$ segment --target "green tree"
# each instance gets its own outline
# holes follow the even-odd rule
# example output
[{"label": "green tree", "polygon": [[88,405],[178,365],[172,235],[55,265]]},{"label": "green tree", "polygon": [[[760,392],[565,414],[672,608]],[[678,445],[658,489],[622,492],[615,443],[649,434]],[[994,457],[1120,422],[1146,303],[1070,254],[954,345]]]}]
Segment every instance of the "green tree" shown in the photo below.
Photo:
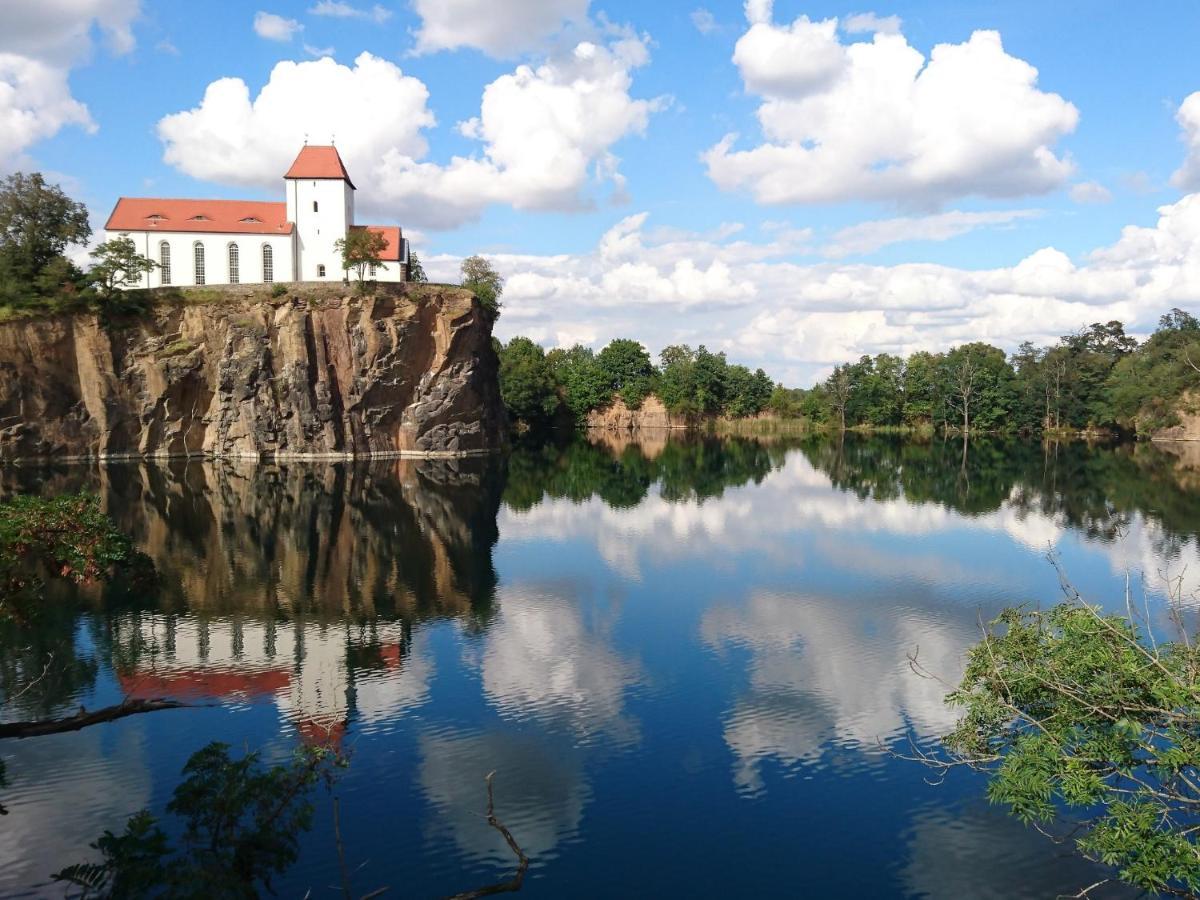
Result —
[{"label": "green tree", "polygon": [[381,233],[361,227],[350,228],[344,238],[337,239],[334,243],[335,250],[340,253],[344,272],[354,270],[358,284],[362,286],[369,267],[386,268],[381,256],[387,249],[388,243],[386,237]]},{"label": "green tree", "polygon": [[1002,425],[1011,405],[1012,371],[1003,350],[985,343],[975,342],[956,347],[946,354],[943,364],[947,403],[957,413],[962,433],[969,433],[972,428],[986,430]]},{"label": "green tree", "polygon": [[428,283],[428,278],[419,257],[414,253],[410,251],[409,258],[409,265],[408,280],[415,283]]},{"label": "green tree", "polygon": [[463,260],[461,264],[462,286],[472,291],[483,307],[494,317],[498,317],[501,306],[500,299],[504,286],[504,279],[489,260],[479,255],[473,255]]},{"label": "green tree", "polygon": [[1200,891],[1200,785],[1196,778],[1200,763],[1200,650],[1189,640],[1153,642],[1138,622],[1086,604],[1072,591],[1068,602],[1048,610],[1009,608],[988,626],[981,642],[969,652],[965,675],[947,700],[965,710],[961,720],[944,741],[945,754],[922,759],[940,770],[963,764],[989,773],[988,796],[1024,822],[1052,830],[1067,810],[1080,822],[1067,834],[1085,856],[1113,867],[1117,878],[1144,891],[1193,897]]},{"label": "green tree", "polygon": [[1104,410],[1108,418],[1125,428],[1143,433],[1175,423],[1186,405],[1185,397],[1200,387],[1200,322],[1190,314],[1178,308],[1161,317],[1158,329],[1136,352],[1123,355],[1114,366],[1105,385]]},{"label": "green tree", "polygon": [[612,390],[607,386],[606,376],[597,364],[594,352],[590,348],[577,344],[567,350],[556,348],[547,354],[547,363],[560,390],[563,402],[577,422],[583,422],[589,411],[606,405],[612,399]]},{"label": "green tree", "polygon": [[133,240],[125,235],[99,244],[90,254],[94,262],[87,274],[87,279],[106,300],[111,299],[117,291],[140,284],[141,278],[156,268],[158,264],[139,253]]},{"label": "green tree", "polygon": [[694,367],[694,402],[698,412],[708,415],[716,415],[723,411],[728,397],[728,366],[724,352],[712,354],[704,345],[700,345],[696,352]]},{"label": "green tree", "polygon": [[526,337],[514,337],[499,351],[501,396],[512,418],[530,425],[539,424],[549,420],[558,408],[559,403],[554,374],[547,360],[543,348]]},{"label": "green tree", "polygon": [[604,377],[607,389],[611,392],[619,394],[630,408],[637,408],[648,394],[653,391],[655,372],[649,354],[639,342],[627,339],[614,339],[596,355],[596,365]]},{"label": "green tree", "polygon": [[28,175],[19,172],[6,177],[0,184],[0,288],[10,294],[46,288],[44,276],[55,264],[64,272],[65,251],[69,246],[86,244],[92,233],[86,207],[70,198],[57,186],[47,184],[39,172]]}]

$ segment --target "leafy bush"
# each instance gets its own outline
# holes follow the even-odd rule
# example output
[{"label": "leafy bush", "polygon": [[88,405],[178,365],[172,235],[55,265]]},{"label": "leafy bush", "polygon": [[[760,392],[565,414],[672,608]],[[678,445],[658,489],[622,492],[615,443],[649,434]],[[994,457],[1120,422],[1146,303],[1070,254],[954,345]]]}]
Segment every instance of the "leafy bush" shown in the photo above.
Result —
[{"label": "leafy bush", "polygon": [[1022,821],[1049,828],[1067,811],[1082,820],[1071,832],[1082,854],[1116,868],[1119,879],[1145,891],[1193,896],[1200,888],[1200,781],[1200,650],[1187,640],[1155,644],[1133,618],[1105,614],[1073,595],[1072,600],[1049,610],[1008,609],[989,625],[981,642],[970,651],[965,675],[947,700],[966,709],[964,716],[944,743],[949,759],[925,759],[933,766],[969,765],[989,773],[988,799],[1005,806]]}]

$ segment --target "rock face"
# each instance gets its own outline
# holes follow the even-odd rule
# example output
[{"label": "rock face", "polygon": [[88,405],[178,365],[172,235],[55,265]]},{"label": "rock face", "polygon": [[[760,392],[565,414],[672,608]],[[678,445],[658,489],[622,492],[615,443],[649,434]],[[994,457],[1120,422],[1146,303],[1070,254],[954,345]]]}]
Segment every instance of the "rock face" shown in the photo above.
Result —
[{"label": "rock face", "polygon": [[611,404],[605,408],[589,412],[586,422],[588,429],[600,429],[617,432],[664,428],[686,428],[690,425],[684,417],[671,415],[657,396],[649,395],[642,403],[638,409],[634,410],[629,408],[620,397],[615,398]]},{"label": "rock face", "polygon": [[1178,400],[1176,404],[1176,417],[1179,421],[1176,425],[1160,429],[1151,434],[1151,438],[1155,441],[1200,441],[1200,396],[1194,391],[1186,391]]},{"label": "rock face", "polygon": [[263,290],[219,293],[211,302],[161,304],[145,315],[108,325],[93,315],[68,315],[0,323],[0,459],[200,455],[213,457],[412,456],[458,456],[491,451],[501,445],[506,427],[488,318],[466,290],[423,286],[385,286],[372,296],[341,296],[341,288],[292,288],[291,294],[269,299]]}]

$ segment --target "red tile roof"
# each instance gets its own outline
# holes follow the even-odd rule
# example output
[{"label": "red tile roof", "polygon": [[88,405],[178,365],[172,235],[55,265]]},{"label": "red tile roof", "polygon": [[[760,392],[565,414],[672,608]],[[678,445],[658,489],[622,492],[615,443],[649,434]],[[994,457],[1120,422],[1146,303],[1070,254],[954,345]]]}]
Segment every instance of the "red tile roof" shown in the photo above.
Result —
[{"label": "red tile roof", "polygon": [[330,179],[345,180],[353,190],[354,186],[335,147],[329,146],[305,145],[284,177],[289,178],[314,179]]},{"label": "red tile roof", "polygon": [[286,204],[281,202],[141,198],[121,197],[118,201],[105,226],[108,231],[149,231],[211,233],[292,234],[293,226],[287,219]]},{"label": "red tile roof", "polygon": [[387,242],[387,246],[380,256],[380,260],[400,262],[403,243],[401,227],[396,226],[357,225],[353,229],[365,229],[372,232],[382,234]]}]

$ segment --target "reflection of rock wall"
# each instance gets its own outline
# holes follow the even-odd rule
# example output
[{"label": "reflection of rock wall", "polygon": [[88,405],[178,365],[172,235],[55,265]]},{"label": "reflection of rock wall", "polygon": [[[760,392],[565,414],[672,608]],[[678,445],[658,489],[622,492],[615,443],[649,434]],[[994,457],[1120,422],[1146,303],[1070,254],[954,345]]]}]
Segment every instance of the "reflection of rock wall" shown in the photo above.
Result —
[{"label": "reflection of rock wall", "polygon": [[316,614],[328,618],[350,613],[416,615],[481,613],[491,605],[496,578],[491,558],[501,486],[493,460],[397,460],[350,463],[173,462],[169,465],[115,464],[41,471],[0,468],[5,485],[50,494],[82,489],[98,491],[105,510],[154,562],[165,579],[156,605],[171,609],[262,615]]},{"label": "reflection of rock wall", "polygon": [[459,289],[416,287],[381,292],[378,296],[290,296],[276,300],[241,298],[221,303],[160,305],[134,321],[108,327],[95,315],[57,316],[0,324],[0,458],[200,455],[233,457],[396,454],[461,454],[491,450],[502,442],[505,414],[500,400],[490,321],[468,292]]}]

